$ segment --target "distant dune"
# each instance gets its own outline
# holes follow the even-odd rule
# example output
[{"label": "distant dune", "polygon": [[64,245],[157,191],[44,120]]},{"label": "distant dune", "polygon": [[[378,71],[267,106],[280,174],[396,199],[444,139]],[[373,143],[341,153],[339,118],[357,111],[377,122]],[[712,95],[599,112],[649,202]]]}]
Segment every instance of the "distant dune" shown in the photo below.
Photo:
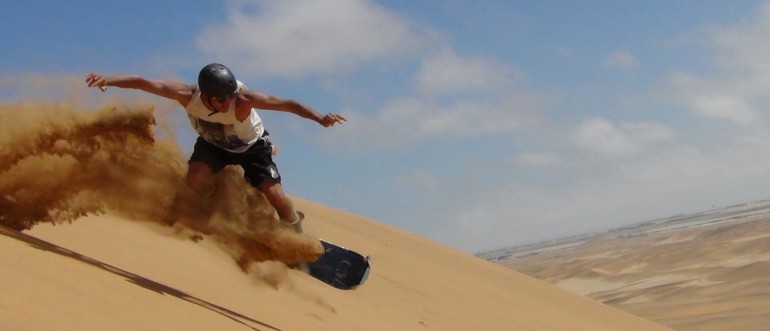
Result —
[{"label": "distant dune", "polygon": [[484,256],[510,268],[549,282],[569,291],[586,296],[681,331],[768,330],[770,323],[770,224],[770,201],[762,201],[689,215],[685,215],[654,221],[601,234],[577,237],[516,249],[502,250]]}]

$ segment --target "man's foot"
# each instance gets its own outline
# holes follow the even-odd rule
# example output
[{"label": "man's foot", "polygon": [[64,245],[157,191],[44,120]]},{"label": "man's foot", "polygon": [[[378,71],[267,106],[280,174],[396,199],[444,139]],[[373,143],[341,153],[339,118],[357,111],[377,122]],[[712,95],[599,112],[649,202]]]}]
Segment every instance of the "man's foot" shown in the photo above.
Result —
[{"label": "man's foot", "polygon": [[[289,267],[303,272],[309,273],[309,269],[311,264],[319,259],[324,255],[325,251],[324,247],[321,241],[316,241],[316,247],[314,252],[309,252],[305,253],[301,258],[302,262],[297,262],[293,264],[289,264]],[[298,259],[300,258],[298,255]]]},{"label": "man's foot", "polygon": [[301,234],[303,233],[303,229],[301,224],[305,216],[303,212],[299,211],[296,211],[295,218],[295,219],[290,221],[284,220],[280,221],[282,225],[289,227],[295,231],[295,233]]}]

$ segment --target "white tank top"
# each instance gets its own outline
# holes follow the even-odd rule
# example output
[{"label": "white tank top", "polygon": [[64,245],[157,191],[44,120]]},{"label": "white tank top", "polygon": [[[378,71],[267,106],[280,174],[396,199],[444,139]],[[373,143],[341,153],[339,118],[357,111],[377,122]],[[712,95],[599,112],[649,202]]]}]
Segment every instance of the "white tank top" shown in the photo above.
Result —
[{"label": "white tank top", "polygon": [[[244,152],[255,143],[256,143],[263,134],[264,130],[261,119],[253,107],[248,117],[242,122],[236,119],[235,109],[236,101],[231,102],[230,107],[227,112],[213,112],[205,107],[200,97],[201,93],[199,88],[197,88],[191,100],[185,108],[192,126],[203,139],[223,149],[233,152],[239,153]],[[241,82],[237,81],[238,86],[236,93],[248,88]]]}]

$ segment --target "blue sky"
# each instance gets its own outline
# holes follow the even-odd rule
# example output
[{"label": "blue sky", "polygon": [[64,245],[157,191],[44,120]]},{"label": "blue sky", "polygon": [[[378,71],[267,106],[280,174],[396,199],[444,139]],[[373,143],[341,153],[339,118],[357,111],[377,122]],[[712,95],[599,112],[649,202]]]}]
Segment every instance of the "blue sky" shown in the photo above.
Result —
[{"label": "blue sky", "polygon": [[[342,113],[350,122],[330,129],[288,114],[264,111],[260,113],[283,152],[276,158],[289,193],[385,222],[471,253],[614,227],[671,215],[770,198],[770,92],[770,1],[473,1],[463,0],[383,1],[361,0],[258,1],[241,0],[220,2],[158,1],[108,2],[16,1],[5,4],[0,16],[0,98],[5,102],[42,98],[56,100],[79,98],[94,104],[123,93],[112,88],[104,95],[81,84],[86,72],[127,73],[193,82],[201,66],[211,62],[225,63],[252,89],[299,100],[323,112]],[[181,110],[174,117],[181,147],[189,154],[194,137]],[[169,102],[146,96],[163,108]],[[39,76],[51,83],[40,87]]]}]

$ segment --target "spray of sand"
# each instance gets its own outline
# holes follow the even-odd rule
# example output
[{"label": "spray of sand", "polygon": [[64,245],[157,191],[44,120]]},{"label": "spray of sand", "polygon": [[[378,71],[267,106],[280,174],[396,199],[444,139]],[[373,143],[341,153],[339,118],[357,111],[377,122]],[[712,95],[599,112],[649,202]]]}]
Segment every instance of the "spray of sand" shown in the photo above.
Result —
[{"label": "spray of sand", "polygon": [[261,194],[244,181],[240,167],[226,167],[217,177],[217,190],[213,197],[202,199],[190,191],[184,184],[186,164],[171,133],[163,132],[164,124],[156,122],[153,105],[135,106],[108,104],[92,110],[84,110],[68,104],[26,102],[0,105],[0,177],[0,224],[21,231],[43,222],[58,224],[75,221],[81,216],[108,212],[121,214],[128,219],[172,225],[179,230],[196,233],[192,238],[213,238],[232,255],[240,267],[247,272],[260,266],[254,262],[279,261],[289,264],[315,259],[320,245],[317,240],[282,229],[274,220],[274,211]]}]

